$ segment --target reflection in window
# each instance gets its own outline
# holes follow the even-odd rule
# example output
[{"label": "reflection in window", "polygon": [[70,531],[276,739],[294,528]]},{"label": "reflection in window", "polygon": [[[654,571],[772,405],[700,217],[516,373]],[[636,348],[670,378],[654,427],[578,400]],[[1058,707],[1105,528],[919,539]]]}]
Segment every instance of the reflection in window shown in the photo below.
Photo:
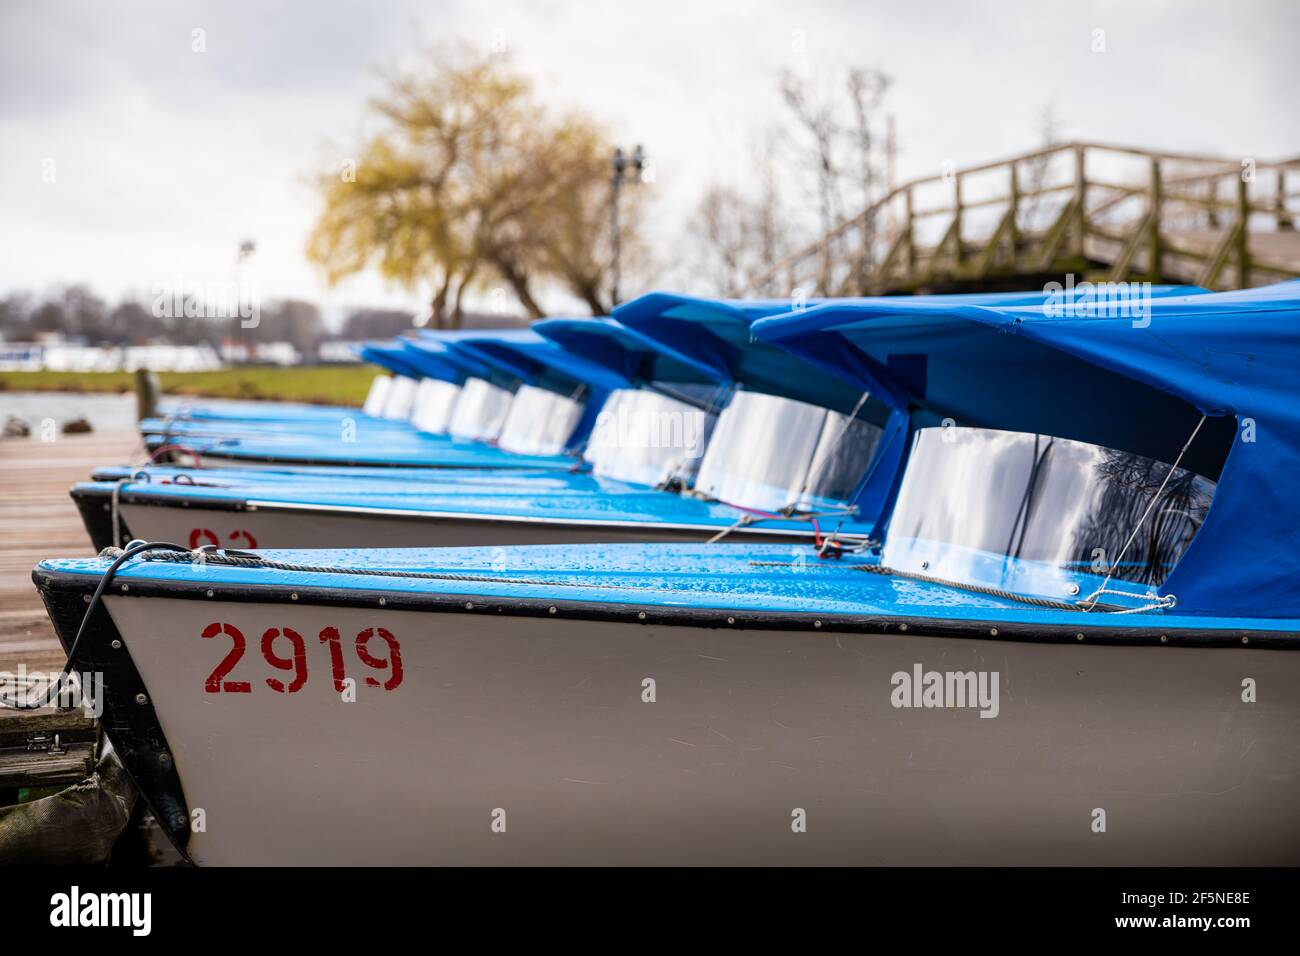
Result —
[{"label": "reflection in window", "polygon": [[[1119,557],[1129,536],[1141,525],[1113,579],[1150,587],[1161,586],[1203,523],[1214,493],[1214,483],[1196,474],[1140,455],[1050,436],[971,428],[927,428],[917,432],[881,559],[886,566],[968,583],[976,583],[1060,598],[1095,587]],[[1167,476],[1169,481],[1144,523],[1142,517]]]},{"label": "reflection in window", "polygon": [[598,416],[584,455],[599,476],[654,486],[674,478],[690,481],[709,439],[713,416],[688,404],[647,389],[620,389],[610,395]]},{"label": "reflection in window", "polygon": [[814,510],[844,505],[865,475],[882,433],[879,427],[817,406],[758,392],[738,392],[721,414],[699,470],[695,488],[707,496],[744,507],[770,511],[789,509]]}]

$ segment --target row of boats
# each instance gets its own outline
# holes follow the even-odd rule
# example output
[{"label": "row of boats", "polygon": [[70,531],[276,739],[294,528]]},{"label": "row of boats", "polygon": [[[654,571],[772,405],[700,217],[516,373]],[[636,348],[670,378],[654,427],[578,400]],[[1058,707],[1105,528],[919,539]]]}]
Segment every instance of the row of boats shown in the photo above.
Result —
[{"label": "row of boats", "polygon": [[779,301],[709,300],[655,292],[597,319],[545,319],[524,330],[436,332],[366,345],[361,356],[382,368],[363,409],[268,403],[188,403],[141,424],[151,463],[101,468],[71,491],[99,557],[42,561],[32,573],[75,671],[102,674],[105,731],[169,838],[198,863],[1298,863],[1300,855],[1300,655],[1300,584],[1300,281],[1228,294],[1185,287],[1132,288],[1132,302],[1083,286],[1066,300],[1044,293]]}]

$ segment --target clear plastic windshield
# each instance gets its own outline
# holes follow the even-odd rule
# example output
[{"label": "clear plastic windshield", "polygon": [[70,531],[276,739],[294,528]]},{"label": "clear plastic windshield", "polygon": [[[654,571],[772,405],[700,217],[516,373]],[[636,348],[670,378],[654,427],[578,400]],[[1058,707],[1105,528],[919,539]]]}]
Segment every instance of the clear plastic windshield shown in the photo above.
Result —
[{"label": "clear plastic windshield", "polygon": [[655,487],[674,477],[689,482],[706,448],[714,417],[700,409],[647,389],[621,389],[610,394],[599,414],[584,453],[596,475]]},{"label": "clear plastic windshield", "polygon": [[387,393],[382,413],[382,417],[393,420],[404,420],[410,417],[415,400],[418,383],[415,379],[400,375],[394,377]]},{"label": "clear plastic windshield", "polygon": [[519,388],[512,401],[498,440],[499,447],[513,453],[539,455],[555,455],[563,452],[582,415],[583,406],[580,402],[545,389],[524,385]]},{"label": "clear plastic windshield", "polygon": [[789,399],[755,392],[738,392],[721,414],[701,464],[695,487],[708,497],[749,508],[771,511],[787,509],[815,510],[843,506],[865,475],[882,432],[878,426],[819,407]]},{"label": "clear plastic windshield", "polygon": [[363,406],[363,412],[367,415],[378,417],[382,415],[387,399],[388,392],[392,384],[392,378],[386,374],[377,374],[373,379]]},{"label": "clear plastic windshield", "polygon": [[447,381],[427,378],[420,381],[417,391],[413,410],[410,419],[413,426],[419,431],[430,434],[442,434],[446,432],[460,391],[459,386]]},{"label": "clear plastic windshield", "polygon": [[[1216,484],[1188,471],[1134,454],[1050,436],[961,427],[923,429],[917,433],[884,546],[882,562],[890,568],[1063,600],[1092,593],[1123,553],[1112,580],[1152,588],[1162,584],[1204,522]],[[1156,495],[1167,476],[1169,481],[1157,500]],[[1138,528],[1126,553],[1123,545]]]},{"label": "clear plastic windshield", "polygon": [[447,432],[457,438],[488,441],[496,439],[504,424],[513,396],[511,392],[493,385],[484,380],[471,377],[463,385],[450,419]]}]

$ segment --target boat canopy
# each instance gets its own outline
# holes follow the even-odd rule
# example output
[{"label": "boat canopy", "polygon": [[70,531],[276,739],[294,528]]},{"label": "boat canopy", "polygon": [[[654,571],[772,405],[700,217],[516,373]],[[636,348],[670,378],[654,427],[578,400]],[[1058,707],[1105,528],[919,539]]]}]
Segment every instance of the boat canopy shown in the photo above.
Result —
[{"label": "boat canopy", "polygon": [[369,341],[364,343],[358,348],[357,353],[362,360],[381,367],[394,374],[413,379],[420,379],[424,374],[413,360],[412,355],[397,341],[386,342]]},{"label": "boat canopy", "polygon": [[1196,432],[1181,465],[1219,482],[1206,520],[1161,590],[1176,597],[1179,613],[1235,617],[1294,617],[1300,613],[1300,495],[1296,489],[1300,449],[1300,281],[1235,292],[1156,295],[1143,302],[1081,301],[1068,305],[978,305],[918,299],[830,303],[754,323],[755,334],[860,387],[904,398],[916,429],[939,422],[1057,436],[1174,462]]},{"label": "boat canopy", "polygon": [[[610,393],[632,384],[624,376],[584,357],[567,351],[529,329],[509,329],[488,332],[462,331],[446,336],[444,340],[450,351],[492,367],[502,374],[512,376],[521,384],[567,397],[578,404],[578,416],[564,443],[566,448],[587,440]],[[557,409],[547,412],[536,406],[541,415],[559,414]]]},{"label": "boat canopy", "polygon": [[492,370],[467,353],[454,352],[445,342],[422,338],[401,338],[399,342],[409,360],[424,376],[461,385],[467,377],[491,378]]},{"label": "boat canopy", "polygon": [[[862,393],[841,380],[814,373],[805,363],[783,351],[753,340],[749,330],[752,323],[765,316],[786,313],[792,308],[790,299],[742,300],[699,298],[655,291],[614,308],[612,316],[622,324],[678,354],[689,356],[719,384],[742,383],[747,389],[769,393],[845,413],[857,408]],[[874,401],[860,409],[860,416],[882,427],[888,418],[888,409]]]},{"label": "boat canopy", "polygon": [[563,349],[529,329],[511,329],[488,332],[465,333],[446,340],[447,347],[454,353],[464,355],[513,375],[522,383],[568,394],[581,385],[601,394],[630,385],[627,378],[602,365]]},{"label": "boat canopy", "polygon": [[681,352],[610,317],[580,319],[558,318],[542,320],[531,326],[536,332],[568,352],[598,364],[637,384],[664,382],[715,385],[719,380],[718,370],[687,352]]}]

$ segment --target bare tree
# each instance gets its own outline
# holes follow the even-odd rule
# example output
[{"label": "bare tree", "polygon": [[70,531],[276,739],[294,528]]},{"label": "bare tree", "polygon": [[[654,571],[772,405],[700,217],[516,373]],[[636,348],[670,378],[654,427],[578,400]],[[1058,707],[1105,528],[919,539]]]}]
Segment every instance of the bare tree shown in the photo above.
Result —
[{"label": "bare tree", "polygon": [[835,291],[837,263],[850,262],[850,272],[859,274],[870,265],[874,249],[874,224],[862,221],[857,248],[847,257],[843,251],[848,232],[829,236],[845,219],[846,210],[864,211],[877,196],[880,176],[874,128],[891,80],[879,70],[855,66],[841,75],[830,73],[808,79],[788,70],[780,76],[780,94],[806,141],[793,162],[795,176],[810,181],[816,200],[819,234],[830,237],[823,246],[818,279],[819,290],[825,293]]},{"label": "bare tree", "polygon": [[[1042,205],[1042,197],[1037,194],[1046,185],[1053,155],[1043,155],[1025,162],[1024,192],[1029,193],[1022,205],[1022,227],[1031,230],[1037,227],[1037,221]],[[1049,102],[1039,108],[1036,118],[1037,137],[1040,149],[1047,149],[1061,142],[1061,123],[1053,104]]]}]

